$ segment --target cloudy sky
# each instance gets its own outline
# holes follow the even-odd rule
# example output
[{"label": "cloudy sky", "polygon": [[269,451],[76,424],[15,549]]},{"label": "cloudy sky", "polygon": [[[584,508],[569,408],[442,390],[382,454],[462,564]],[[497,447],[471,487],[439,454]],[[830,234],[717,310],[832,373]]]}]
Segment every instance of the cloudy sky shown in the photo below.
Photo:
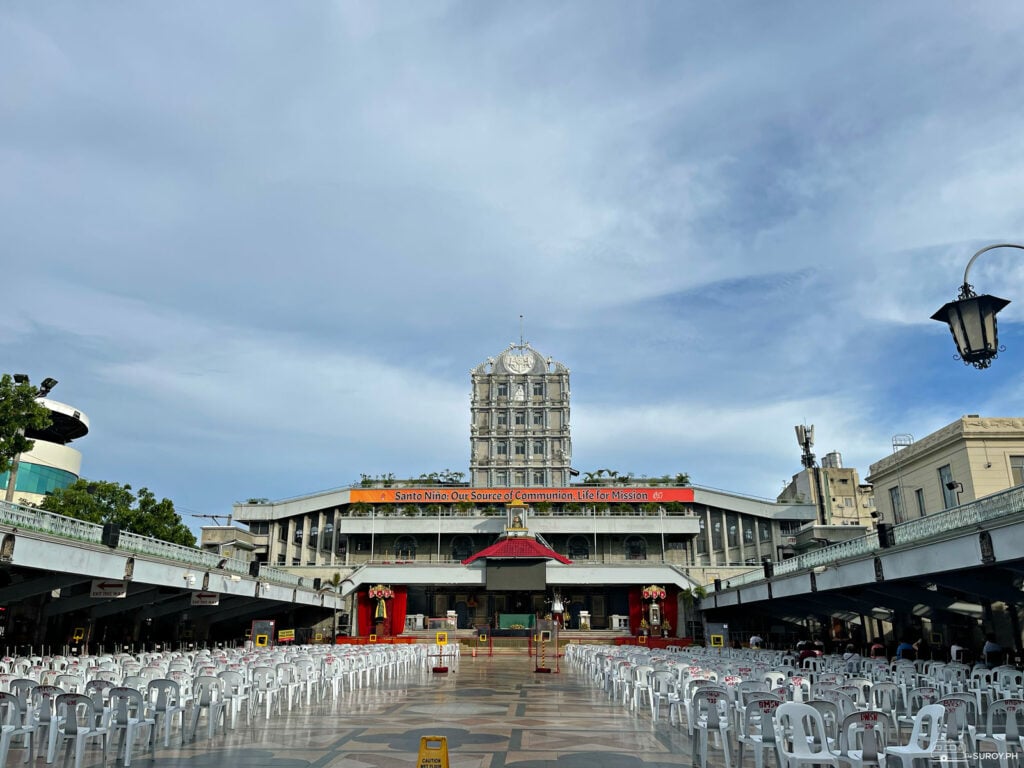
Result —
[{"label": "cloudy sky", "polygon": [[251,497],[282,498],[347,485],[364,473],[407,475],[468,467],[469,369],[518,338],[520,314],[528,342],[572,369],[574,466],[654,474],[688,471],[697,485],[773,498],[800,465],[793,425],[815,424],[818,455],[836,449],[864,475],[900,432],[922,436],[966,414],[1024,416],[1024,253],[1004,248],[981,257],[970,275],[977,289],[1014,300],[1001,317],[1002,356],[984,373],[956,362],[949,331],[929,316],[955,294],[970,254],[990,243],[1024,241],[1024,5],[1017,3],[516,2],[299,3],[25,2],[0,5],[0,243],[5,311],[0,316],[0,370],[60,379],[55,395],[89,415],[93,431],[79,442],[85,477],[142,485],[175,501],[182,515],[230,513],[232,502]]}]

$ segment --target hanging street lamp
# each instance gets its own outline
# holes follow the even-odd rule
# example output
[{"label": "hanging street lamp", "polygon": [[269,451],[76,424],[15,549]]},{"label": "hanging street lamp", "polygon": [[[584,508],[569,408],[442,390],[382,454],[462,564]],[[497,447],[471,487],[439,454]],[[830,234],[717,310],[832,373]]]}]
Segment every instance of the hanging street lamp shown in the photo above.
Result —
[{"label": "hanging street lamp", "polygon": [[1024,246],[1013,244],[994,244],[981,249],[972,256],[965,270],[963,282],[957,300],[947,303],[933,315],[932,319],[948,324],[958,349],[958,359],[979,369],[986,369],[1003,348],[998,346],[996,314],[1009,304],[1009,300],[986,294],[977,295],[969,282],[969,271],[975,260],[983,253],[998,248],[1014,248],[1024,250]]}]

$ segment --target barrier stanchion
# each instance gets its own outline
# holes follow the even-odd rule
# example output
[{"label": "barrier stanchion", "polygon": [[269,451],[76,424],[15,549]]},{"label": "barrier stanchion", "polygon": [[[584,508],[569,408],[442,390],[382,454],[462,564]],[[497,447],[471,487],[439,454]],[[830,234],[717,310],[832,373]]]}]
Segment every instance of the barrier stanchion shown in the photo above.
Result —
[{"label": "barrier stanchion", "polygon": [[546,665],[546,649],[547,643],[551,636],[550,631],[542,630],[536,635],[537,643],[537,659],[535,669],[535,673],[549,673],[553,670]]},{"label": "barrier stanchion", "polygon": [[442,652],[448,641],[448,636],[447,632],[437,632],[435,638],[438,660],[436,665],[432,667],[432,673],[447,673],[449,670],[448,666],[444,665]]}]

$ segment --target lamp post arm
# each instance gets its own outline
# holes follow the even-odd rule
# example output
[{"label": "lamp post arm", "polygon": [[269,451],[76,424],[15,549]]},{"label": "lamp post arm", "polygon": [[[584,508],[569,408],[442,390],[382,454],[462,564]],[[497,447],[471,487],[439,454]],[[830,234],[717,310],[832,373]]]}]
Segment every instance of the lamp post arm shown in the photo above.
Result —
[{"label": "lamp post arm", "polygon": [[1005,243],[1003,244],[996,244],[990,245],[978,251],[972,256],[965,269],[963,284],[961,291],[961,298],[967,298],[975,295],[972,287],[969,282],[969,272],[976,259],[985,252],[999,248],[1014,248],[1024,250],[1024,246],[1016,244]]}]

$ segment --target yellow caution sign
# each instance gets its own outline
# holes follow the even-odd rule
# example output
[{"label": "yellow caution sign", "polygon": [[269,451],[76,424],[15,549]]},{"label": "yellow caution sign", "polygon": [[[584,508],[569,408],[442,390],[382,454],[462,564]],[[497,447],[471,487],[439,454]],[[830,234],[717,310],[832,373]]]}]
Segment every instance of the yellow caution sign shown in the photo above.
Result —
[{"label": "yellow caution sign", "polygon": [[448,642],[448,632],[437,632],[435,641],[437,646],[445,646]]},{"label": "yellow caution sign", "polygon": [[714,634],[710,636],[710,643],[711,647],[717,647],[719,648],[724,647],[724,635],[718,634]]},{"label": "yellow caution sign", "polygon": [[416,768],[449,768],[447,741],[445,736],[423,736],[421,740]]},{"label": "yellow caution sign", "polygon": [[279,630],[278,635],[278,642],[293,642],[295,639],[295,629],[285,629],[283,630]]}]

